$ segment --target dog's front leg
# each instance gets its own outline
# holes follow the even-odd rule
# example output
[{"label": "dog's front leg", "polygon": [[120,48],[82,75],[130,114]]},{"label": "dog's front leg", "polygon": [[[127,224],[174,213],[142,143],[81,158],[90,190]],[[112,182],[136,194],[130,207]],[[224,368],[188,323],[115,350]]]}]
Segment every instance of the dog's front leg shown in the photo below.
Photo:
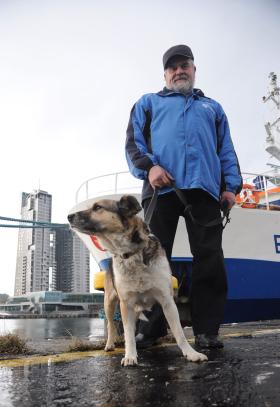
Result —
[{"label": "dog's front leg", "polygon": [[116,294],[115,290],[106,290],[105,288],[104,299],[104,303],[105,313],[107,321],[107,340],[105,348],[105,351],[111,351],[115,349],[116,329],[114,321],[114,315],[118,298]]},{"label": "dog's front leg", "polygon": [[125,343],[125,357],[121,361],[122,366],[137,365],[137,355],[135,337],[135,332],[136,314],[135,310],[124,302],[120,300],[120,306],[123,325],[124,329]]},{"label": "dog's front leg", "polygon": [[157,299],[161,305],[163,309],[164,314],[178,345],[182,351],[184,356],[190,361],[195,362],[205,361],[208,359],[207,356],[194,350],[190,345],[187,340],[185,336],[180,322],[178,310],[174,301],[173,296],[167,299],[160,295]]}]

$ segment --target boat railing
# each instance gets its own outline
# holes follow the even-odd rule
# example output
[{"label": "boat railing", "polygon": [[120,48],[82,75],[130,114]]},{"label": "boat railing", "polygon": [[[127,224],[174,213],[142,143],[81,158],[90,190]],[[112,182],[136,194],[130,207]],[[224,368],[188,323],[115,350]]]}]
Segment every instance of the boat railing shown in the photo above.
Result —
[{"label": "boat railing", "polygon": [[[272,205],[270,201],[274,201],[276,194],[280,197],[280,176],[277,168],[274,172],[270,171],[261,174],[257,173],[242,173],[243,183],[243,189],[240,194],[241,197],[245,197],[249,203],[247,206],[239,205],[245,207],[253,207],[254,200],[252,199],[256,198],[255,202],[257,207],[263,206],[268,210],[273,208],[275,210],[278,205]],[[276,200],[279,200],[280,198],[278,198]]]},{"label": "boat railing", "polygon": [[[127,171],[121,171],[119,172],[111,173],[93,177],[83,182],[79,187],[76,193],[76,204],[88,199],[104,195],[112,195],[124,193],[124,194],[131,193],[141,193],[142,181],[135,178]],[[262,196],[262,206],[266,206],[266,209],[270,209],[271,191],[277,192],[279,187],[279,198],[280,196],[280,176],[275,170],[274,174],[271,170],[270,172],[259,174],[246,172],[242,173],[244,188],[240,195],[245,194],[245,198],[248,197],[248,192],[254,195]]]},{"label": "boat railing", "polygon": [[140,193],[142,186],[142,181],[135,178],[127,171],[121,171],[119,172],[111,173],[93,177],[87,180],[80,185],[76,193],[76,204],[84,200],[85,200],[103,195],[110,195],[122,193],[126,194],[129,193]]}]

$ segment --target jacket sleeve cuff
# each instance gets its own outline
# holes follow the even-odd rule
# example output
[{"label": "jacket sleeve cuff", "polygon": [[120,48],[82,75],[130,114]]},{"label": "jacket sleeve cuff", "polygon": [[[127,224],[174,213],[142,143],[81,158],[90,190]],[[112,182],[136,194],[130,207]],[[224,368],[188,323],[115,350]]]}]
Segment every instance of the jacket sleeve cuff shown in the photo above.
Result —
[{"label": "jacket sleeve cuff", "polygon": [[147,173],[149,173],[150,169],[156,165],[157,164],[155,164],[151,162],[150,162],[147,167]]},{"label": "jacket sleeve cuff", "polygon": [[236,195],[239,193],[235,187],[235,189],[227,187],[223,192],[230,192]]}]

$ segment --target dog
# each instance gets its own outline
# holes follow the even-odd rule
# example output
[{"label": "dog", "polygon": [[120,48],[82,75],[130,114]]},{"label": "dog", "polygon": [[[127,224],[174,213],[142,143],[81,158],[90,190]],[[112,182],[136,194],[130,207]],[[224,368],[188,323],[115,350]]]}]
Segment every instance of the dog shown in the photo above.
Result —
[{"label": "dog", "polygon": [[152,234],[145,222],[137,215],[141,210],[141,206],[133,195],[124,195],[119,201],[106,199],[95,202],[91,208],[68,215],[69,223],[74,230],[91,235],[95,234],[102,245],[112,254],[112,267],[111,272],[106,272],[104,288],[105,293],[104,300],[105,313],[108,323],[108,336],[105,351],[114,350],[114,342],[116,334],[113,317],[117,302],[120,301],[120,308],[124,330],[125,344],[125,355],[121,362],[123,366],[137,365],[137,354],[135,336],[135,330],[137,318],[145,317],[142,311],[150,309],[156,301],[162,306],[165,317],[180,349],[187,360],[194,362],[207,361],[207,356],[194,350],[187,341],[180,323],[178,311],[174,301],[170,266],[164,251],[158,239]]}]

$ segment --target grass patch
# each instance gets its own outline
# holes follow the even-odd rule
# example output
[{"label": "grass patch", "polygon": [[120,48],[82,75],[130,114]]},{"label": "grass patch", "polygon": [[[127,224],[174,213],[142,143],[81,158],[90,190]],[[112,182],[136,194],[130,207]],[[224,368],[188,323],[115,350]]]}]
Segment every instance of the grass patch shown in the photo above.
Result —
[{"label": "grass patch", "polygon": [[71,352],[79,352],[96,350],[100,350],[104,348],[105,344],[106,343],[102,341],[93,343],[89,341],[83,340],[78,338],[74,338],[73,337],[72,342],[69,346],[68,351]]},{"label": "grass patch", "polygon": [[29,350],[26,344],[26,340],[22,338],[17,334],[12,334],[11,333],[4,335],[0,335],[0,354],[16,355],[21,354],[25,354],[29,352]]},{"label": "grass patch", "polygon": [[[78,338],[74,338],[73,337],[72,342],[69,346],[68,351],[71,352],[81,352],[86,351],[103,350],[105,347],[106,341],[104,340],[96,342],[92,342]],[[122,347],[124,346],[124,342],[123,338],[118,338],[115,343],[116,348],[117,347]]]}]

